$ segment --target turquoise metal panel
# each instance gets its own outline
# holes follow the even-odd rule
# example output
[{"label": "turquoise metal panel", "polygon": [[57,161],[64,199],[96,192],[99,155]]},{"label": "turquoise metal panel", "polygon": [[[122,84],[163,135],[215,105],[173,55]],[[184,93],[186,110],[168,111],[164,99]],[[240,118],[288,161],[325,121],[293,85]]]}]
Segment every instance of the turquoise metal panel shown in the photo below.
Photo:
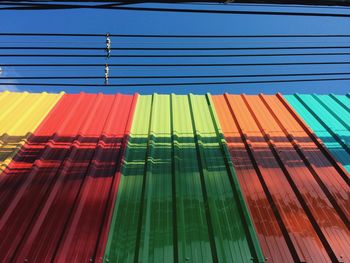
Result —
[{"label": "turquoise metal panel", "polygon": [[310,94],[304,95],[296,94],[294,95],[286,95],[285,97],[298,113],[302,117],[315,133],[323,142],[334,156],[344,167],[350,173],[350,100],[349,95],[318,95]]}]

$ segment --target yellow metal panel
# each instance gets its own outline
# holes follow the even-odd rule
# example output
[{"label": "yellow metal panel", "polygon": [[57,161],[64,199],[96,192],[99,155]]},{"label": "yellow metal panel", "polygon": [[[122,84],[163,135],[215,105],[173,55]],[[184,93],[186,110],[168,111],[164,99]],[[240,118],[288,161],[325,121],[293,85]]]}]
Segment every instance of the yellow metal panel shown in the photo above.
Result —
[{"label": "yellow metal panel", "polygon": [[24,92],[22,93],[5,91],[0,94],[0,172],[2,172],[11,161],[18,151],[26,141],[28,137],[32,134],[45,117],[55,105],[64,93],[57,94],[39,93],[31,93]]}]

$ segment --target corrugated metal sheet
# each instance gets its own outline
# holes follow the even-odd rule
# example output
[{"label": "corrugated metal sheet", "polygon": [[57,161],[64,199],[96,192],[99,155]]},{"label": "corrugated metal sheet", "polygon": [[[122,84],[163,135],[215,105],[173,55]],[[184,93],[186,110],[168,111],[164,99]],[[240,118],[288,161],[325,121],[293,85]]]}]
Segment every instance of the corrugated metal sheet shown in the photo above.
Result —
[{"label": "corrugated metal sheet", "polygon": [[340,163],[342,163],[346,170],[350,173],[350,94],[342,96],[338,95],[302,95],[296,94],[285,96],[288,101],[302,117],[327,147]]},{"label": "corrugated metal sheet", "polygon": [[[89,94],[37,94],[1,92],[0,97],[0,138],[1,164],[5,169],[0,174],[0,257],[2,262],[236,262],[263,262],[265,256],[269,262],[350,262],[350,176],[345,168],[349,168],[350,96],[335,96],[295,95],[286,97],[296,110],[280,94],[273,96],[219,95],[155,95],[144,96]],[[297,112],[306,120],[313,130],[300,118]]]},{"label": "corrugated metal sheet", "polygon": [[261,251],[231,164],[223,143],[213,110],[209,104],[210,97],[191,95],[154,95],[152,96],[141,96],[137,105],[129,143],[126,154],[105,257],[111,262],[239,262],[264,261]]},{"label": "corrugated metal sheet", "polygon": [[0,173],[5,169],[17,152],[51,109],[57,102],[62,95],[63,94],[50,94],[46,93],[36,94],[31,94],[26,92],[22,93],[10,92],[6,91],[0,93],[0,169]]},{"label": "corrugated metal sheet", "polygon": [[0,184],[0,253],[2,262],[14,261],[19,262],[87,262],[102,259],[107,236],[108,224],[113,206],[118,182],[118,171],[120,167],[122,154],[136,101],[136,96],[121,95],[83,94],[64,95],[12,161],[2,175],[3,179]]},{"label": "corrugated metal sheet", "polygon": [[308,128],[298,117],[290,106],[281,95],[273,96],[220,95],[213,98],[244,195],[251,212],[264,254],[272,262],[350,262],[350,240],[349,223],[350,207],[349,203],[350,195],[348,176],[344,170],[333,158]]}]

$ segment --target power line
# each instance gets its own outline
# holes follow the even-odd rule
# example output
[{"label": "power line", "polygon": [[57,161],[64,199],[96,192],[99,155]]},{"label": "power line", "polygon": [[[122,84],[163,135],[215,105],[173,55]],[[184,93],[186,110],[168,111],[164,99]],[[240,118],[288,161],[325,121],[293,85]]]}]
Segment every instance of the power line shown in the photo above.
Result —
[{"label": "power line", "polygon": [[247,81],[225,82],[198,82],[176,83],[157,83],[151,84],[153,83],[129,84],[130,83],[124,84],[107,84],[109,85],[101,84],[81,84],[73,83],[69,84],[65,83],[58,84],[48,83],[8,83],[4,82],[0,83],[0,86],[6,85],[27,86],[66,86],[75,87],[79,86],[86,87],[106,87],[104,88],[111,87],[143,87],[150,86],[148,87],[163,86],[175,86],[210,85],[220,85],[233,84],[231,85],[238,84],[254,84],[273,83],[277,83],[302,82],[308,82],[331,81],[346,81],[350,80],[350,78],[327,78],[325,79],[297,79],[277,80],[255,81]]},{"label": "power line", "polygon": [[[190,35],[176,34],[178,35],[170,34],[116,34],[110,33],[110,37],[141,38],[339,38],[345,38],[350,37],[350,34],[278,34],[280,35],[274,34],[262,35],[264,34],[256,35]],[[11,32],[1,32],[0,36],[24,36],[39,37],[43,36],[48,37],[105,37],[107,34],[87,33],[25,33],[19,32],[15,33]]]},{"label": "power line", "polygon": [[[185,45],[183,44],[192,45],[219,45],[217,44],[224,45],[228,45],[235,44],[233,45],[242,44],[246,45],[249,44],[275,44],[273,45],[280,44],[331,44],[336,43],[338,44],[349,43],[349,40],[340,41],[338,40],[332,40],[328,41],[324,40],[314,41],[307,41],[303,40],[297,41],[288,40],[280,41],[258,41],[260,42],[254,41],[223,41],[217,42],[209,41],[181,42],[177,41],[175,42],[170,40],[166,42],[165,41],[141,42],[142,41],[133,42],[117,41],[116,44],[119,45],[175,45],[173,44],[180,45]],[[49,44],[91,44],[89,43],[101,44],[101,42],[85,41],[1,41],[1,44],[44,44],[42,43]]]},{"label": "power line", "polygon": [[[350,61],[328,61],[326,62],[288,62],[266,63],[214,63],[216,64],[210,63],[193,63],[181,64],[183,63],[165,64],[160,63],[158,64],[146,64],[116,63],[109,63],[109,67],[221,67],[252,66],[281,66],[304,65],[346,65],[350,64]],[[54,64],[49,63],[45,64],[0,64],[0,66],[5,67],[101,67],[106,65],[99,63],[73,64]]]},{"label": "power line", "polygon": [[105,50],[105,48],[99,47],[44,47],[46,46],[40,47],[27,47],[29,46],[23,47],[16,47],[10,46],[6,47],[0,47],[1,50],[7,50],[5,49],[14,50]]},{"label": "power line", "polygon": [[[259,1],[252,2],[250,3],[245,1],[245,3],[240,3],[236,1],[233,3],[234,7],[238,6],[249,7],[258,7],[279,8],[295,8],[320,9],[334,9],[345,10],[350,8],[347,6],[339,6],[341,5],[333,6],[325,6],[317,5],[314,3],[310,1],[309,3],[310,5],[309,4],[308,6],[306,2],[303,6],[299,0],[298,3],[292,4],[291,2],[287,3],[272,3],[266,2],[264,3],[260,0],[258,4],[257,2]],[[223,4],[219,3],[216,3],[212,2],[214,3],[195,3],[195,5],[211,6],[215,5],[218,6]],[[313,6],[310,4],[314,4],[314,6]],[[189,4],[191,3],[187,3],[185,4]]]},{"label": "power line", "polygon": [[[37,4],[22,6],[21,7],[17,6],[4,7],[0,8],[0,10],[40,10],[51,9],[49,10],[58,9],[70,9],[74,8],[89,9],[93,8],[98,9],[126,10],[131,11],[143,11],[164,12],[191,13],[214,14],[225,14],[256,15],[285,16],[297,16],[320,17],[326,17],[349,18],[350,14],[338,13],[326,13],[304,12],[280,11],[257,11],[235,10],[216,10],[200,9],[178,8],[169,8],[143,7],[117,6],[112,4],[108,5],[104,4],[100,5],[80,5],[58,4],[44,4],[40,3],[42,4]],[[4,5],[1,2],[0,5]]]},{"label": "power line", "polygon": [[[350,75],[350,72],[333,72],[329,73],[302,73],[280,74],[253,74],[231,75],[181,75],[165,76],[159,75],[151,76],[147,75],[127,76],[109,76],[110,79],[173,79],[204,78],[245,78],[249,77],[249,78],[272,77],[285,77],[308,76],[323,76]],[[28,80],[35,79],[105,79],[101,76],[40,76],[32,77],[34,76],[24,77],[20,77],[1,77],[1,79],[8,80],[17,80],[24,79]]]},{"label": "power line", "polygon": [[292,0],[288,1],[276,0],[267,1],[259,0],[252,1],[246,0],[239,0],[234,2],[230,2],[225,0],[194,0],[190,1],[182,0],[166,0],[158,1],[126,0],[122,1],[106,0],[91,0],[87,1],[75,0],[66,1],[54,0],[44,0],[40,1],[36,0],[27,0],[23,1],[13,0],[9,0],[6,2],[13,3],[35,3],[39,2],[52,3],[62,2],[77,3],[84,3],[88,2],[93,3],[110,3],[114,5],[125,5],[143,3],[156,3],[177,4],[214,5],[222,4],[229,5],[246,5],[256,5],[254,4],[271,5],[283,6],[285,5],[290,6],[295,5],[299,6],[310,5],[321,5],[319,4],[328,5],[336,5],[340,6],[343,4],[350,5],[350,0],[316,0],[312,1]]},{"label": "power line", "polygon": [[[329,56],[350,55],[350,52],[335,52],[331,53],[289,53],[267,54],[196,54],[198,55],[190,54],[171,54],[167,55],[161,54],[163,55],[153,54],[124,54],[110,55],[110,58],[159,58],[174,58],[189,57],[193,58],[210,57],[273,57],[296,56]],[[99,58],[97,57],[105,58],[105,55],[93,54],[0,54],[0,57],[90,57]]]},{"label": "power line", "polygon": [[[196,13],[219,14],[227,14],[256,15],[289,16],[298,16],[321,17],[328,17],[349,18],[350,16],[349,14],[331,13],[325,13],[303,12],[281,11],[256,11],[234,10],[211,10],[179,8],[165,8],[143,7],[139,7],[117,6],[106,7],[108,9],[126,10],[133,11],[147,11],[170,12]],[[102,6],[100,7],[104,9],[105,7]],[[84,8],[83,6],[80,7]]]},{"label": "power line", "polygon": [[[180,50],[195,51],[224,50],[289,50],[312,49],[349,49],[350,46],[283,46],[281,47],[269,46],[267,47],[115,47],[110,50],[122,50],[127,51],[125,50],[152,51],[150,50],[157,51],[163,51],[167,50],[172,51],[182,51]],[[42,47],[34,46],[30,47],[30,46],[17,47],[11,46],[0,46],[0,50],[105,50],[105,48],[99,47],[56,47],[40,46]]]}]

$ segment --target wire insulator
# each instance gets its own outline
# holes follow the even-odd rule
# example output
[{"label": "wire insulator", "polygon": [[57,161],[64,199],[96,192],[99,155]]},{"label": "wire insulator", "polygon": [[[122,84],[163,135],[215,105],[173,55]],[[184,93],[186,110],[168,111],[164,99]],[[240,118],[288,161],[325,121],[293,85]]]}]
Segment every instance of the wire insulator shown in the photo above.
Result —
[{"label": "wire insulator", "polygon": [[109,69],[108,64],[105,64],[105,85],[108,85],[109,75]]},{"label": "wire insulator", "polygon": [[105,48],[106,52],[106,58],[107,60],[110,56],[111,50],[111,42],[110,35],[108,32],[106,35],[106,50]]}]

